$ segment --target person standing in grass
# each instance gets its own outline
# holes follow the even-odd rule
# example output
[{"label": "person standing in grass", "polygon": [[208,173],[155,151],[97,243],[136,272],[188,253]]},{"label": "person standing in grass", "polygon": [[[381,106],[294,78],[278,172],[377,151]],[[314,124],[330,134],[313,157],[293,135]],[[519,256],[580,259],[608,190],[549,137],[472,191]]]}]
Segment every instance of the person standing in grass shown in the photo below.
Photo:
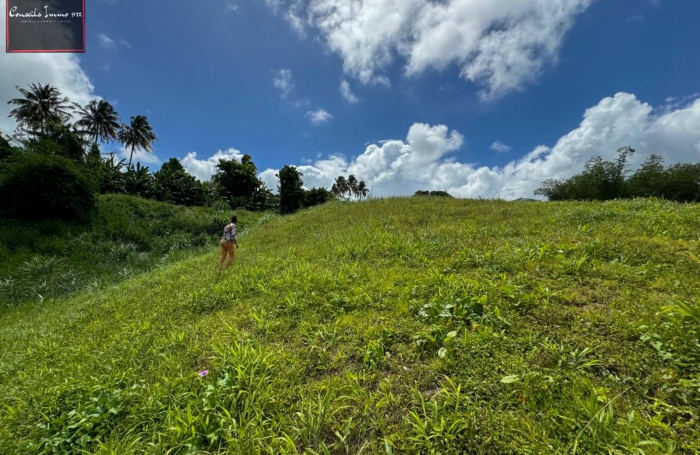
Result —
[{"label": "person standing in grass", "polygon": [[[225,226],[220,243],[221,247],[221,255],[219,265],[225,268],[230,267],[235,258],[235,254],[234,243],[237,249],[238,248],[237,237],[237,218],[235,215],[230,218],[230,223]],[[225,260],[228,254],[228,261]]]}]

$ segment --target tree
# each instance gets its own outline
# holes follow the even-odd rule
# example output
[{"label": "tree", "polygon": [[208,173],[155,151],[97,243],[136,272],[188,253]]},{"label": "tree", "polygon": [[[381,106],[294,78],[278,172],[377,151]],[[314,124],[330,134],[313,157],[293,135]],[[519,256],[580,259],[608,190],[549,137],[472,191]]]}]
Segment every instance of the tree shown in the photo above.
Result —
[{"label": "tree", "polygon": [[369,190],[366,186],[365,182],[364,181],[360,181],[357,187],[357,191],[360,198],[361,199],[367,196],[369,192]]},{"label": "tree", "polygon": [[599,156],[594,156],[585,163],[583,172],[565,180],[548,179],[542,183],[541,187],[536,190],[534,194],[546,196],[550,200],[609,200],[623,197],[625,192],[625,180],[627,159],[636,151],[630,147],[623,147],[618,150],[618,158],[614,161],[605,161]]},{"label": "tree", "polygon": [[128,149],[130,149],[130,156],[128,168],[132,168],[132,160],[134,151],[138,149],[148,152],[153,151],[152,143],[158,140],[145,116],[141,115],[131,117],[130,125],[122,124],[118,136],[118,140]]},{"label": "tree", "polygon": [[348,190],[349,194],[356,197],[358,194],[358,182],[355,176],[354,175],[350,175],[347,180]]},{"label": "tree", "polygon": [[664,174],[663,194],[664,198],[681,202],[700,202],[700,163],[693,164],[685,163],[680,163],[669,166],[665,171]]},{"label": "tree", "polygon": [[229,202],[232,208],[243,207],[251,204],[262,183],[257,177],[257,169],[250,156],[246,154],[242,158],[240,162],[235,159],[218,161],[216,174],[212,177],[212,181],[216,183],[220,188],[220,192]]},{"label": "tree", "polygon": [[7,161],[13,156],[14,152],[13,148],[7,139],[4,138],[0,131],[0,162]]},{"label": "tree", "polygon": [[50,154],[62,156],[69,158],[79,163],[83,163],[85,159],[85,150],[86,142],[83,137],[75,131],[69,126],[54,120],[50,120],[47,125],[44,134],[41,136],[30,138],[24,142],[25,150],[45,154]]},{"label": "tree", "polygon": [[8,104],[18,106],[10,112],[9,116],[16,119],[20,127],[25,129],[34,134],[38,128],[42,137],[50,120],[54,120],[63,123],[66,119],[72,117],[70,112],[71,106],[70,102],[67,97],[63,97],[58,89],[48,84],[44,85],[38,84],[31,84],[28,90],[18,86],[16,87],[23,96],[22,98],[16,98],[9,101]]},{"label": "tree", "polygon": [[91,100],[85,108],[76,103],[74,103],[81,117],[75,124],[76,128],[81,128],[84,132],[92,136],[95,144],[100,140],[104,142],[116,141],[118,137],[118,132],[120,125],[118,116],[112,105],[108,102],[104,100]]},{"label": "tree", "polygon": [[658,155],[652,154],[642,164],[629,178],[626,183],[626,194],[630,197],[650,197],[654,196],[659,197],[663,196],[665,177],[664,172],[663,157]]},{"label": "tree", "polygon": [[102,164],[100,177],[100,191],[102,194],[109,193],[121,193],[125,192],[124,185],[124,180],[125,173],[122,171],[125,165],[123,159],[117,162],[114,153],[110,153],[109,158],[102,161]]},{"label": "tree", "polygon": [[260,182],[254,193],[252,200],[246,207],[248,210],[255,211],[260,211],[273,210],[277,208],[278,200],[266,186],[265,182]]},{"label": "tree", "polygon": [[201,183],[193,176],[187,173],[179,160],[175,158],[171,158],[170,160],[162,165],[160,170],[154,174],[154,183],[155,195],[158,200],[169,202],[174,204],[191,206],[196,205],[200,206],[205,204],[205,195],[204,188]]},{"label": "tree", "polygon": [[344,176],[340,176],[335,179],[335,183],[333,184],[332,191],[336,196],[341,197],[345,197],[345,195],[349,193],[350,187],[348,182]]},{"label": "tree", "polygon": [[285,165],[276,175],[279,179],[279,184],[278,189],[280,197],[280,213],[287,214],[293,213],[300,209],[303,205],[304,192],[303,187],[302,174],[294,166]]},{"label": "tree", "polygon": [[143,167],[138,162],[136,167],[129,167],[123,175],[123,192],[127,194],[147,198],[154,196],[154,182],[153,177],[149,172],[149,167]]}]

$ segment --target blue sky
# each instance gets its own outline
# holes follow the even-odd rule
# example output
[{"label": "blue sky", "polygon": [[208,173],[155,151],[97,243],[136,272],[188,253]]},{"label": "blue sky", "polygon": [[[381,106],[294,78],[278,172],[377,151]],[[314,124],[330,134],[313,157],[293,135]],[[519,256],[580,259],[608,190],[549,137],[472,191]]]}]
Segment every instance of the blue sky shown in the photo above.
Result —
[{"label": "blue sky", "polygon": [[[611,159],[617,148],[630,144],[637,149],[637,163],[650,153],[663,153],[670,162],[697,162],[700,156],[700,62],[698,57],[700,2],[692,0],[447,0],[439,4],[425,0],[382,0],[359,2],[352,12],[345,0],[224,0],[141,2],[93,0],[86,5],[87,47],[85,55],[2,55],[0,64],[15,71],[0,77],[0,96],[14,97],[14,85],[53,82],[78,102],[99,96],[112,102],[124,121],[137,114],[147,115],[158,137],[153,156],[138,157],[153,170],[172,156],[181,159],[189,171],[205,180],[211,173],[217,158],[250,154],[268,185],[275,188],[274,170],[286,164],[299,165],[307,186],[329,186],[335,176],[352,173],[365,180],[377,195],[409,194],[418,189],[446,189],[459,196],[510,197],[530,196],[544,177],[565,177],[579,171],[584,161],[597,153]],[[12,127],[3,118],[0,128],[6,131]],[[102,150],[120,152],[113,143]],[[343,95],[340,84],[351,90]]]}]

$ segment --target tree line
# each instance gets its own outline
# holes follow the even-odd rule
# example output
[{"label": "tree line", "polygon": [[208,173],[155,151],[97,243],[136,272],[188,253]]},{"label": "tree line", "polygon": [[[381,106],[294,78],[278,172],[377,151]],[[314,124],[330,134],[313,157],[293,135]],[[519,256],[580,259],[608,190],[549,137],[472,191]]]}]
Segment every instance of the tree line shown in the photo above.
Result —
[{"label": "tree line", "polygon": [[664,167],[664,159],[660,155],[652,154],[633,172],[627,168],[629,158],[636,152],[631,146],[618,148],[616,161],[605,161],[599,156],[592,157],[585,163],[583,171],[567,179],[546,179],[534,194],[546,197],[551,201],[578,200],[587,200],[606,201],[604,200],[656,197],[679,202],[700,202],[700,163],[680,163]]},{"label": "tree line", "polygon": [[[113,193],[127,194],[185,206],[209,206],[223,203],[233,209],[242,208],[254,211],[276,210],[282,213],[290,213],[335,199],[364,198],[369,193],[366,184],[353,176],[337,178],[331,189],[315,188],[308,190],[303,187],[302,173],[294,166],[284,166],[277,175],[279,179],[278,194],[273,194],[259,178],[257,168],[248,154],[240,159],[220,160],[210,181],[201,181],[186,172],[179,160],[172,158],[154,173],[146,166],[132,163],[135,151],[152,152],[157,137],[145,115],[132,116],[129,124],[123,123],[113,106],[106,100],[92,100],[85,106],[72,102],[52,85],[30,84],[28,89],[17,87],[21,96],[7,102],[15,107],[10,113],[18,125],[12,137],[5,138],[0,133],[0,215],[7,217],[33,219],[54,218],[70,219],[81,218],[88,215],[98,194]],[[114,142],[122,144],[129,153],[129,160],[118,160],[114,153],[103,155],[100,151],[99,142],[107,144]]]}]

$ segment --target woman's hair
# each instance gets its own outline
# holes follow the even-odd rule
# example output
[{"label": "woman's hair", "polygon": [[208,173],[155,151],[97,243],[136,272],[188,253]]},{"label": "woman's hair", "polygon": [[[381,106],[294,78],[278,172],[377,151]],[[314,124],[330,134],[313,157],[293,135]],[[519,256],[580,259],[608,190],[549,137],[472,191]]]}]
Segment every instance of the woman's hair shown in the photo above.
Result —
[{"label": "woman's hair", "polygon": [[236,224],[237,222],[237,216],[233,215],[230,219],[231,223],[232,223]]}]

